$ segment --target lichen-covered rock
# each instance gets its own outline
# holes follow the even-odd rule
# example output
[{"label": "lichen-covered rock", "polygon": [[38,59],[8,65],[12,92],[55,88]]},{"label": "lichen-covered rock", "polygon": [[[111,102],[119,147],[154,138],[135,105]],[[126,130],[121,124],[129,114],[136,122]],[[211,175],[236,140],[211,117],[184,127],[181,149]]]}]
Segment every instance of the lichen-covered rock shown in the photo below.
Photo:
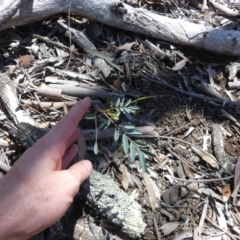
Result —
[{"label": "lichen-covered rock", "polygon": [[90,176],[85,182],[82,186],[81,192],[96,208],[98,212],[104,216],[110,221],[116,225],[121,227],[123,232],[133,239],[140,237],[143,233],[146,225],[143,221],[141,210],[142,210],[141,205],[136,202],[129,197],[124,191],[120,189],[112,179],[107,175],[103,175],[99,172],[93,171]]}]

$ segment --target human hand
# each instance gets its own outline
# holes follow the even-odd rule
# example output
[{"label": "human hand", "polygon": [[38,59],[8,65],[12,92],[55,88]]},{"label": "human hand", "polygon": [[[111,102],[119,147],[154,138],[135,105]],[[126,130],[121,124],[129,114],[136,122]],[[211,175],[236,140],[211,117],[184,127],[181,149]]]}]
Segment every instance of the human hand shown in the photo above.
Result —
[{"label": "human hand", "polygon": [[81,183],[88,177],[92,169],[92,165],[90,161],[84,160],[77,163],[66,169],[78,151],[78,146],[74,144],[81,134],[77,126],[85,113],[91,105],[90,97],[85,99],[77,103],[62,120],[45,135],[40,139],[20,157],[9,172],[0,182],[0,239],[27,239],[38,233],[53,224],[62,217],[69,207],[78,191]]}]

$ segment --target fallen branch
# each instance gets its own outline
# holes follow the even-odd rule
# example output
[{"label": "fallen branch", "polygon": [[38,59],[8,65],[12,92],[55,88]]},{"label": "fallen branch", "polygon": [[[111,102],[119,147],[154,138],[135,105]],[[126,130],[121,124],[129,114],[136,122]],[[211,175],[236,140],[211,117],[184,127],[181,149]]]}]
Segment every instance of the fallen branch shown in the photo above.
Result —
[{"label": "fallen branch", "polygon": [[[162,16],[151,12],[145,9],[138,8],[134,8],[117,0],[104,0],[100,1],[94,0],[85,1],[75,0],[71,0],[71,9],[74,13],[102,23],[126,30],[143,34],[159,39],[181,45],[203,49],[219,54],[235,56],[240,56],[240,32],[232,30],[226,30],[216,29],[198,24],[192,23],[182,19],[175,19]],[[21,6],[16,15],[0,27],[0,31],[13,26],[24,25],[36,21],[41,20],[52,15],[60,13],[68,13],[69,7],[64,0],[54,0],[44,1],[28,1]]]},{"label": "fallen branch", "polygon": [[191,92],[188,92],[174,86],[168,83],[163,79],[159,78],[153,78],[144,74],[139,74],[140,77],[144,79],[157,85],[165,86],[166,87],[175,91],[176,92],[193,97],[194,98],[199,99],[203,101],[214,102],[222,105],[223,106],[240,106],[240,102],[233,102],[229,100],[226,99],[209,97],[204,95]]},{"label": "fallen branch", "polygon": [[[14,16],[23,2],[23,0],[16,0],[8,1],[4,0],[0,2],[0,13],[1,11],[0,20],[0,25],[5,23],[6,22],[13,16]],[[26,3],[26,0],[25,1]]]}]

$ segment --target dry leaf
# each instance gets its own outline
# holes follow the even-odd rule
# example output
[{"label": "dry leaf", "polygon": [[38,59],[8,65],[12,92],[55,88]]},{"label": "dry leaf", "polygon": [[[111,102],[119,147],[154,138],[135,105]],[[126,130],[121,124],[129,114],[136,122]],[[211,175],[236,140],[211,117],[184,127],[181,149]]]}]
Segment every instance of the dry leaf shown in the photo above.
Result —
[{"label": "dry leaf", "polygon": [[49,126],[50,122],[51,121],[45,121],[47,122],[43,122],[38,125],[39,128],[47,128]]},{"label": "dry leaf", "polygon": [[177,234],[174,238],[173,240],[179,240],[191,238],[193,237],[193,232],[189,230],[185,230],[187,231],[183,231],[181,234]]},{"label": "dry leaf", "polygon": [[123,45],[118,47],[118,49],[117,47],[115,51],[116,53],[120,51],[125,51],[123,50],[129,51],[135,43],[136,42],[132,42],[130,43],[126,43]]},{"label": "dry leaf", "polygon": [[129,186],[129,181],[128,174],[129,174],[127,169],[122,163],[119,168],[119,169],[122,173],[121,181],[122,185],[123,186],[125,190],[127,190]]},{"label": "dry leaf", "polygon": [[149,200],[153,211],[155,211],[156,203],[157,203],[157,199],[155,193],[154,188],[152,184],[152,182],[150,178],[147,173],[143,172],[142,173],[142,174],[144,181],[148,194]]},{"label": "dry leaf", "polygon": [[177,71],[180,70],[186,65],[187,59],[184,59],[180,61],[181,62],[176,63],[174,67],[172,69],[173,71]]},{"label": "dry leaf", "polygon": [[214,168],[219,169],[219,164],[218,164],[216,159],[215,158],[215,157],[208,153],[204,152],[204,151],[197,148],[193,146],[191,147],[194,152],[198,155],[206,162]]},{"label": "dry leaf", "polygon": [[67,102],[64,102],[63,109],[64,115],[67,115],[68,111],[68,109],[66,103]]},{"label": "dry leaf", "polygon": [[231,193],[230,184],[225,184],[224,188],[223,186],[222,194],[222,198],[224,202],[227,202],[229,199],[231,195]]},{"label": "dry leaf", "polygon": [[25,56],[20,56],[18,60],[20,66],[24,68],[28,68],[33,61],[34,61],[35,57],[34,55],[23,55]]},{"label": "dry leaf", "polygon": [[[223,232],[227,231],[228,229],[227,225],[226,220],[222,211],[221,208],[216,205],[216,207],[218,212],[217,217],[218,224],[220,228]],[[222,239],[224,240],[228,240],[228,238],[225,233],[223,236],[222,234]]]},{"label": "dry leaf", "polygon": [[201,83],[193,85],[198,89],[198,90],[204,93],[209,96],[221,99],[223,99],[223,97],[221,95],[214,87],[207,83],[203,81],[201,81]]},{"label": "dry leaf", "polygon": [[176,229],[179,225],[180,224],[176,221],[172,222],[170,222],[163,224],[160,228],[160,229],[163,233],[164,237],[165,236],[176,230]]},{"label": "dry leaf", "polygon": [[239,158],[235,166],[235,170],[234,183],[234,191],[232,192],[233,202],[234,206],[236,203],[236,198],[238,191],[240,187],[240,158]]}]

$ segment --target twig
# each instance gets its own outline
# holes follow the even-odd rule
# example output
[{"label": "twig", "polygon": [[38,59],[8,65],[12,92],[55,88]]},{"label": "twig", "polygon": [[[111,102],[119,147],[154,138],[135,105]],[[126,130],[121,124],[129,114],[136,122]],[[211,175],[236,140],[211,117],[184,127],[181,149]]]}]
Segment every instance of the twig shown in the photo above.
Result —
[{"label": "twig", "polygon": [[206,197],[205,200],[204,205],[201,216],[199,223],[198,230],[198,235],[199,239],[201,239],[201,235],[204,222],[206,216],[207,210],[209,203],[208,197]]},{"label": "twig", "polygon": [[235,187],[233,192],[232,192],[231,196],[234,200],[236,198],[238,191],[240,188],[240,177]]},{"label": "twig", "polygon": [[70,54],[72,54],[80,60],[81,60],[80,57],[81,59],[81,55],[77,53],[78,52],[72,50],[68,47],[62,44],[63,43],[55,42],[51,40],[47,37],[45,37],[35,34],[31,35],[34,37],[32,38],[36,38],[51,45],[64,50]]},{"label": "twig", "polygon": [[191,125],[196,121],[194,120],[192,120],[192,121],[188,123],[183,125],[184,126],[179,127],[176,129],[175,129],[168,133],[166,133],[166,136],[171,135],[175,132],[178,131],[182,130],[182,129],[187,127]]},{"label": "twig", "polygon": [[161,236],[159,231],[158,228],[157,222],[155,217],[153,217],[153,221],[156,234],[157,240],[161,240]]},{"label": "twig", "polygon": [[[169,139],[175,140],[181,142],[182,142],[189,145],[194,147],[202,151],[202,149],[193,144],[189,142],[185,141],[184,140],[173,137],[163,136],[159,136],[156,138]],[[221,166],[222,169],[227,173],[231,175],[231,173],[229,173],[226,169]],[[209,155],[206,151],[205,154],[209,156],[210,157],[212,156],[210,155]]]},{"label": "twig", "polygon": [[155,84],[164,86],[175,91],[179,93],[193,97],[199,99],[203,101],[210,101],[221,104],[222,105],[239,106],[240,106],[240,102],[233,102],[226,99],[220,99],[216,98],[208,97],[204,95],[191,92],[188,92],[173,86],[172,85],[167,83],[164,79],[160,78],[153,78],[144,74],[140,73],[139,76],[142,78]]},{"label": "twig", "polygon": [[[70,48],[69,58],[66,68],[67,70],[68,68],[68,67],[71,61],[72,57],[72,49],[71,51],[72,39],[70,34],[69,39],[69,50]],[[70,32],[70,20],[71,8],[72,2],[73,1],[69,0],[69,4],[68,15],[68,29]]]},{"label": "twig", "polygon": [[[222,231],[221,227],[219,226],[210,219],[207,217],[204,218],[216,228]],[[236,239],[240,239],[240,237],[232,235],[230,232],[226,231],[224,233],[228,235],[231,239],[236,240]]]},{"label": "twig", "polygon": [[209,182],[220,181],[227,180],[235,177],[234,176],[233,174],[232,176],[230,176],[222,178],[205,179],[199,179],[201,180],[193,179],[184,179],[172,177],[173,180],[188,182],[200,182],[198,183],[203,182]]},{"label": "twig", "polygon": [[167,150],[168,151],[181,162],[188,165],[190,168],[194,168],[194,166],[191,166],[187,161],[187,160],[182,158],[168,147],[166,148]]}]

